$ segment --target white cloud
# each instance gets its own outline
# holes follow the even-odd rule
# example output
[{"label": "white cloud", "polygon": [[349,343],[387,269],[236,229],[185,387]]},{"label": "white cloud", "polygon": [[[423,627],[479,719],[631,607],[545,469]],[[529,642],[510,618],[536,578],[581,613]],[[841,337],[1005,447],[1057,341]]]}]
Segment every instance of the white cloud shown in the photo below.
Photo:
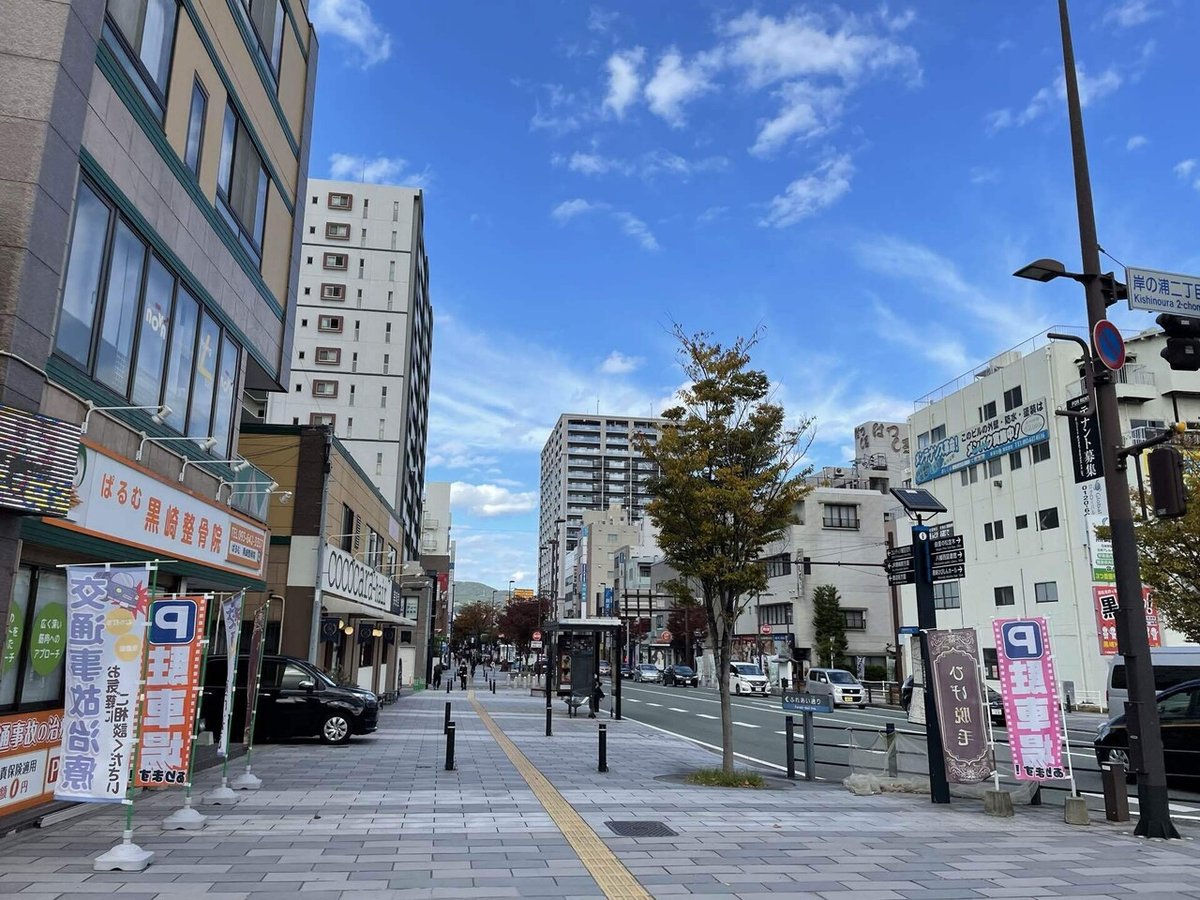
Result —
[{"label": "white cloud", "polygon": [[850,190],[850,181],[854,173],[854,167],[848,154],[843,154],[825,162],[814,171],[788,185],[784,193],[773,198],[768,211],[759,224],[778,228],[792,225],[827,208]]},{"label": "white cloud", "polygon": [[891,308],[875,299],[872,304],[873,314],[869,320],[877,335],[882,339],[903,347],[910,352],[942,367],[949,373],[957,374],[966,371],[970,366],[970,359],[960,338],[949,333],[943,328],[923,322],[918,325],[897,315]]},{"label": "white cloud", "polygon": [[1160,14],[1158,10],[1151,8],[1147,0],[1122,0],[1106,12],[1102,21],[1106,24],[1113,24],[1120,28],[1129,28],[1146,22]]},{"label": "white cloud", "polygon": [[551,216],[559,225],[564,225],[579,216],[596,211],[608,211],[612,219],[619,223],[623,232],[636,240],[643,249],[656,252],[660,247],[657,240],[645,222],[630,212],[612,209],[610,204],[602,202],[591,202],[579,197],[559,203],[551,212]]},{"label": "white cloud", "polygon": [[973,184],[982,184],[997,181],[1000,173],[998,169],[985,167],[972,167],[970,170],[970,182]]},{"label": "white cloud", "polygon": [[357,49],[362,58],[362,67],[366,68],[387,59],[391,52],[391,37],[374,19],[370,8],[364,0],[313,0],[309,8],[309,15],[320,38],[330,34],[341,38]]},{"label": "white cloud", "polygon": [[[539,86],[541,95],[535,101],[535,111],[530,123],[530,130],[543,130],[559,136],[576,130],[583,126],[589,117],[580,112],[581,102],[577,96],[560,84],[551,83]],[[521,82],[517,82],[518,86],[523,86]]]},{"label": "white cloud", "polygon": [[1186,159],[1178,163],[1173,169],[1174,173],[1179,177],[1186,180],[1197,166],[1197,160],[1193,158]]},{"label": "white cloud", "polygon": [[625,176],[638,176],[649,181],[661,174],[673,175],[685,180],[697,173],[722,170],[728,166],[729,160],[721,155],[693,160],[660,149],[648,152],[633,160],[608,157],[592,152],[574,152],[568,157],[556,155],[551,158],[554,165],[564,165],[570,170],[584,175],[595,176],[613,173]]},{"label": "white cloud", "polygon": [[639,358],[628,356],[614,349],[599,367],[600,372],[604,374],[615,375],[631,373],[639,368],[643,361]]},{"label": "white cloud", "polygon": [[1134,135],[1127,140],[1126,145],[1127,151],[1132,151],[1140,148],[1148,144],[1148,139],[1142,135]]},{"label": "white cloud", "polygon": [[576,198],[559,203],[551,212],[551,217],[560,224],[565,224],[575,217],[604,207],[604,204],[595,204],[581,198]]},{"label": "white cloud", "polygon": [[602,106],[604,112],[610,112],[619,119],[624,117],[626,109],[637,99],[641,86],[640,68],[645,56],[645,48],[636,47],[629,50],[614,52],[605,63],[608,73],[608,91]]},{"label": "white cloud", "polygon": [[729,208],[726,206],[712,206],[703,211],[699,216],[697,220],[699,224],[709,224],[719,219],[727,213]]},{"label": "white cloud", "polygon": [[593,153],[575,152],[566,161],[567,169],[586,175],[600,175],[612,172],[627,174],[632,170],[627,162]]},{"label": "white cloud", "polygon": [[678,50],[672,47],[661,56],[654,74],[645,87],[644,94],[650,110],[674,127],[682,127],[685,123],[682,110],[685,105],[715,88],[711,80],[711,75],[717,61],[715,57],[705,54],[700,55],[690,63],[686,63]]},{"label": "white cloud", "polygon": [[771,155],[791,139],[810,140],[827,132],[841,115],[844,90],[833,87],[818,87],[805,81],[785,83],[776,95],[781,99],[781,109],[775,117],[763,123],[750,153],[761,156]]},{"label": "white cloud", "polygon": [[330,156],[329,163],[330,179],[360,181],[370,183],[400,185],[415,187],[426,187],[432,179],[432,174],[428,168],[421,172],[409,171],[407,161],[397,157],[378,156],[371,158],[351,154],[335,153]]},{"label": "white cloud", "polygon": [[[1039,118],[1054,106],[1062,107],[1066,97],[1066,84],[1064,74],[1060,71],[1052,84],[1038,90],[1021,112],[1015,113],[1008,108],[989,112],[985,118],[990,133],[1015,125],[1023,126]],[[1083,66],[1077,66],[1077,79],[1081,106],[1085,107],[1116,91],[1123,84],[1123,77],[1115,67],[1110,67],[1096,77],[1089,76]]]},{"label": "white cloud", "polygon": [[601,8],[593,6],[589,11],[587,26],[589,31],[602,34],[610,31],[615,22],[619,19],[620,15],[618,12],[605,10]]},{"label": "white cloud", "polygon": [[614,211],[613,216],[621,225],[624,233],[634,238],[644,250],[656,251],[661,248],[655,237],[650,231],[646,223],[629,212],[619,211]]},{"label": "white cloud", "polygon": [[455,509],[486,517],[524,513],[535,509],[538,500],[536,492],[514,492],[505,487],[494,484],[471,484],[455,480],[451,485],[451,507]]}]

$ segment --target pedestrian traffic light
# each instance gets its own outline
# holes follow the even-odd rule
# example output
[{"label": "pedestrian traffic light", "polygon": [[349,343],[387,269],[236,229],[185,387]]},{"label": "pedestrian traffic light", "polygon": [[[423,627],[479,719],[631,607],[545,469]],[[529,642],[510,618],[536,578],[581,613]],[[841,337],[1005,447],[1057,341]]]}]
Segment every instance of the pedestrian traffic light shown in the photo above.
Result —
[{"label": "pedestrian traffic light", "polygon": [[1159,518],[1173,518],[1185,515],[1187,510],[1187,494],[1183,474],[1183,462],[1181,453],[1175,447],[1163,446],[1150,451],[1148,462],[1149,478],[1155,514]]},{"label": "pedestrian traffic light", "polygon": [[1193,371],[1200,370],[1200,317],[1162,313],[1156,317],[1156,322],[1164,331],[1166,338],[1166,346],[1160,353],[1172,370]]}]

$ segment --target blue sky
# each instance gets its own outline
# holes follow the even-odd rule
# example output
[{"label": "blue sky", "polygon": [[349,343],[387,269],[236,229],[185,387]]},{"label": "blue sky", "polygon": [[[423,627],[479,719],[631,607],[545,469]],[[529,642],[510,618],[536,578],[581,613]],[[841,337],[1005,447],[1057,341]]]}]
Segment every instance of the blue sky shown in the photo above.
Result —
[{"label": "blue sky", "polygon": [[[538,454],[558,414],[572,410],[644,415],[662,410],[680,382],[671,322],[726,340],[763,329],[754,362],[771,376],[790,415],[817,418],[813,464],[843,464],[851,455],[851,428],[863,420],[906,417],[915,398],[1051,325],[1082,325],[1085,311],[1077,285],[1018,282],[1009,273],[1035,257],[1055,256],[1077,270],[1079,255],[1055,1],[979,3],[944,0],[888,4],[640,2],[312,0],[310,12],[322,41],[310,172],[424,186],[435,328],[428,480],[452,481],[458,579],[533,586],[536,579]],[[1189,0],[1074,0],[1072,14],[1101,244],[1127,265],[1200,273],[1200,149],[1195,38],[1200,32],[1200,5]],[[1152,317],[1113,309],[1121,328],[1149,328]]]}]

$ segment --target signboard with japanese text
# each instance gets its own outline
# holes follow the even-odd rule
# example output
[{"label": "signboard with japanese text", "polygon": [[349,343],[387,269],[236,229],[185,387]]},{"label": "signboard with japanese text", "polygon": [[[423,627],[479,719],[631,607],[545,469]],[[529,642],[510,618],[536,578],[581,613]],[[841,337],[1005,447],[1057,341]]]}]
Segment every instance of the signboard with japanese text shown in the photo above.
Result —
[{"label": "signboard with japanese text", "polygon": [[1029,781],[1064,779],[1068,777],[1062,746],[1062,725],[1054,662],[1045,618],[1031,617],[1026,619],[998,619],[993,621],[1000,681],[1015,779]]},{"label": "signboard with japanese text", "polygon": [[[1116,623],[1116,614],[1118,607],[1117,593],[1115,584],[1092,585],[1097,625],[1097,631],[1101,655],[1109,656],[1119,653]],[[1147,625],[1147,634],[1149,646],[1153,648],[1162,646],[1161,624],[1150,588],[1143,587],[1143,600]]]},{"label": "signboard with japanese text", "polygon": [[1087,538],[1092,582],[1115,582],[1115,574],[1111,539],[1098,537],[1097,529],[1109,524],[1108,508],[1103,478],[1076,484],[1079,512],[1084,525],[1084,532]]},{"label": "signboard with japanese text", "polygon": [[135,780],[136,787],[167,787],[185,785],[187,778],[199,692],[207,603],[205,596],[164,599],[153,601],[150,610],[143,704]]},{"label": "signboard with japanese text", "polygon": [[98,566],[67,566],[67,636],[65,678],[65,708],[62,731],[61,774],[55,793],[56,799],[89,802],[122,802],[127,788],[136,738],[136,704],[141,682],[143,641],[150,600],[149,586],[150,566]]},{"label": "signboard with japanese text", "polygon": [[971,466],[1009,453],[1027,446],[1047,440],[1049,436],[1049,408],[1045,399],[1039,399],[917,450],[915,457],[915,483],[922,484]]},{"label": "signboard with japanese text", "polygon": [[0,815],[7,815],[51,800],[59,775],[61,758],[62,712],[57,710],[0,716]]},{"label": "signboard with japanese text", "polygon": [[261,603],[255,611],[252,628],[247,666],[247,690],[246,694],[247,710],[243,740],[248,745],[252,743],[252,731],[255,724],[253,720],[257,710],[258,694],[262,663],[263,645],[265,635],[268,603]]},{"label": "signboard with japanese text", "polygon": [[65,516],[70,509],[80,434],[80,425],[8,406],[0,405],[0,507],[40,516]]},{"label": "signboard with japanese text", "polygon": [[[1068,417],[1070,441],[1075,483],[1077,484],[1104,477],[1097,411],[1093,410],[1086,418],[1075,416]],[[1088,408],[1089,402],[1087,395],[1068,399],[1065,405],[1066,410],[1070,412],[1081,412]]]},{"label": "signboard with japanese text", "polygon": [[1159,312],[1195,314],[1200,312],[1200,277],[1126,267],[1126,278],[1129,310],[1138,309]]},{"label": "signboard with japanese text", "polygon": [[781,694],[783,711],[792,712],[821,712],[826,713],[833,712],[832,699],[829,695],[786,691]]},{"label": "signboard with japanese text", "polygon": [[217,749],[217,756],[227,757],[230,740],[230,730],[234,708],[236,677],[236,672],[239,662],[239,649],[245,593],[244,589],[226,598],[222,603],[221,612],[225,633],[227,664],[225,692],[222,711],[221,734]]},{"label": "signboard with japanese text", "polygon": [[935,697],[940,716],[940,724],[948,781],[959,784],[976,784],[988,778],[994,771],[994,757],[988,739],[986,727],[988,713],[978,670],[979,651],[976,630],[971,628],[948,630],[928,630],[927,637]]},{"label": "signboard with japanese text", "polygon": [[267,531],[248,519],[243,519],[223,505],[217,505],[184,490],[149,471],[120,460],[89,442],[81,443],[75,483],[77,502],[65,519],[45,519],[49,524],[109,540],[119,535],[120,543],[245,576],[261,578],[264,573]]}]

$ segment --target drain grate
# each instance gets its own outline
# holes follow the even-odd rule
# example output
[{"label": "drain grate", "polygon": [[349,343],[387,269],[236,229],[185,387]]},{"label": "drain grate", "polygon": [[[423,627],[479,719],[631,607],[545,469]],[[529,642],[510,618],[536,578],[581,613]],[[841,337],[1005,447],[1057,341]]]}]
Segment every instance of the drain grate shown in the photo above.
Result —
[{"label": "drain grate", "polygon": [[605,825],[617,835],[627,837],[667,837],[676,836],[678,833],[661,821],[607,821]]}]

